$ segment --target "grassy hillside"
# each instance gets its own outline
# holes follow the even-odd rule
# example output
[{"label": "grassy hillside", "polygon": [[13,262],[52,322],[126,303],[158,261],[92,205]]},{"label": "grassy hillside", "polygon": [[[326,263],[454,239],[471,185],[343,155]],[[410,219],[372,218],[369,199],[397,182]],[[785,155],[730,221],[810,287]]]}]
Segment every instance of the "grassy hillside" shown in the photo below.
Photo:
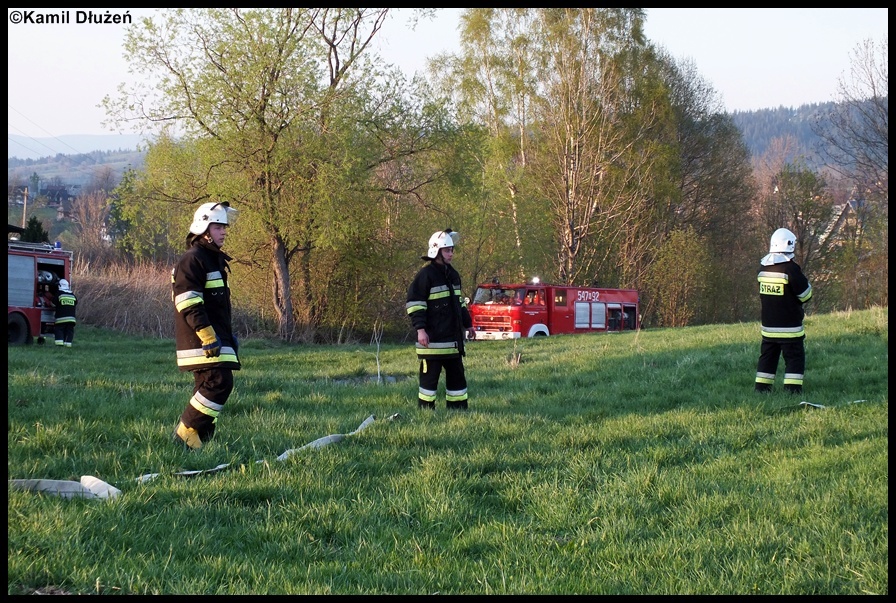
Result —
[{"label": "grassy hillside", "polygon": [[[8,348],[8,478],[76,481],[92,475],[122,491],[112,500],[65,498],[10,487],[8,505],[8,593],[152,594],[888,594],[888,308],[808,317],[806,386],[799,399],[779,392],[761,396],[752,392],[759,341],[755,323],[472,343],[466,360],[471,395],[469,412],[419,411],[416,407],[416,363],[411,345],[293,346],[261,338],[244,341],[235,392],[221,416],[216,439],[197,452],[187,453],[170,442],[171,432],[191,392],[192,378],[175,370],[173,341],[79,325],[73,349],[36,345]],[[331,434],[349,434],[326,445],[305,446]]]}]

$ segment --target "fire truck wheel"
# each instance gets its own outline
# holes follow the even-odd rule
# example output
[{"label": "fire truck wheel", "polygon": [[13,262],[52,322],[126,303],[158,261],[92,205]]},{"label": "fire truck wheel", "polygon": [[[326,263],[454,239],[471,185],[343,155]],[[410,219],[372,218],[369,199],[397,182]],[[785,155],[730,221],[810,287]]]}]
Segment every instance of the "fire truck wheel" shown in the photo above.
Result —
[{"label": "fire truck wheel", "polygon": [[26,319],[20,314],[15,313],[8,316],[8,344],[19,345],[28,343],[30,339],[28,325]]}]

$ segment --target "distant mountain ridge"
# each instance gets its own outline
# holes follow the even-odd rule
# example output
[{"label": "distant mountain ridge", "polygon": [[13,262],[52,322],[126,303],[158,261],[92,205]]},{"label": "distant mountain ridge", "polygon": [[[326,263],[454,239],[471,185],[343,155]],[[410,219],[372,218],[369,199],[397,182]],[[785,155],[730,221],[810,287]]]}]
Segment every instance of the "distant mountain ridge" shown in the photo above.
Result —
[{"label": "distant mountain ridge", "polygon": [[135,151],[141,146],[145,139],[142,135],[66,135],[50,138],[37,138],[8,134],[8,158],[29,159],[34,160],[47,157],[54,157],[60,154],[65,155],[89,154],[94,151]]},{"label": "distant mountain ridge", "polygon": [[[743,112],[735,112],[731,115],[735,125],[740,129],[750,153],[755,157],[761,156],[774,138],[792,136],[807,154],[810,166],[817,167],[819,163],[815,149],[820,140],[812,130],[813,123],[834,109],[835,102],[803,105],[796,108],[782,107]],[[143,156],[145,137],[138,135],[67,135],[54,138],[32,138],[9,134],[8,139],[8,168],[12,170],[23,165],[30,167],[35,160],[44,160],[48,163],[59,163],[54,160],[60,155],[70,156],[85,155],[99,151],[104,153],[129,151],[135,155]],[[134,165],[134,157],[128,159]]]}]

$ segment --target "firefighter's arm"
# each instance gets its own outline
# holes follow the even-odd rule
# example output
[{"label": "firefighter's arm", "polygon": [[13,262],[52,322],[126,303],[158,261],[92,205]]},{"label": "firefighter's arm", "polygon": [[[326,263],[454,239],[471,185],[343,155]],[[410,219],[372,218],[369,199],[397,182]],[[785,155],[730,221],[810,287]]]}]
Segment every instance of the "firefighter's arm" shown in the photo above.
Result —
[{"label": "firefighter's arm", "polygon": [[202,345],[206,358],[220,356],[221,344],[205,310],[203,292],[205,283],[197,275],[205,275],[202,266],[193,258],[188,258],[175,268],[172,274],[173,298],[177,312],[182,315],[187,325],[193,328]]},{"label": "firefighter's arm", "polygon": [[172,297],[176,310],[183,318],[186,323],[197,333],[203,328],[212,325],[205,308],[204,299],[205,281],[207,272],[196,258],[190,254],[181,258],[172,273]]},{"label": "firefighter's arm", "polygon": [[796,293],[798,301],[801,305],[811,300],[813,293],[813,289],[806,276],[799,270],[793,283],[794,290]]},{"label": "firefighter's arm", "polygon": [[418,275],[408,289],[407,300],[405,308],[413,327],[417,332],[417,337],[420,344],[428,347],[429,339],[425,329],[427,322],[427,317],[428,305],[426,300],[427,296],[428,286],[423,282],[422,275]]},{"label": "firefighter's arm", "polygon": [[472,318],[468,310],[465,306],[462,310],[462,315],[464,327],[466,334],[467,339],[475,339],[475,329],[472,322]]}]

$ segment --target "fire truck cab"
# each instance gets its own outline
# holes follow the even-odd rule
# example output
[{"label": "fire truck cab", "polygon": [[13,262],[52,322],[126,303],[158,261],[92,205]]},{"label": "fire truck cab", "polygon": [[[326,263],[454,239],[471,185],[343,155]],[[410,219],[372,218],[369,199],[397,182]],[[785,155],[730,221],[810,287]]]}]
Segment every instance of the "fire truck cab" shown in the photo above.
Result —
[{"label": "fire truck cab", "polygon": [[536,280],[530,283],[503,284],[495,282],[479,284],[469,306],[477,340],[498,340],[551,335],[596,332],[616,332],[640,329],[639,298],[637,290],[542,284]]},{"label": "fire truck cab", "polygon": [[14,239],[8,239],[8,344],[25,344],[32,343],[36,337],[38,343],[44,343],[44,334],[52,334],[55,324],[55,310],[52,305],[52,298],[58,291],[58,282],[63,279],[70,280],[72,252],[46,243],[36,243],[24,242]]}]

